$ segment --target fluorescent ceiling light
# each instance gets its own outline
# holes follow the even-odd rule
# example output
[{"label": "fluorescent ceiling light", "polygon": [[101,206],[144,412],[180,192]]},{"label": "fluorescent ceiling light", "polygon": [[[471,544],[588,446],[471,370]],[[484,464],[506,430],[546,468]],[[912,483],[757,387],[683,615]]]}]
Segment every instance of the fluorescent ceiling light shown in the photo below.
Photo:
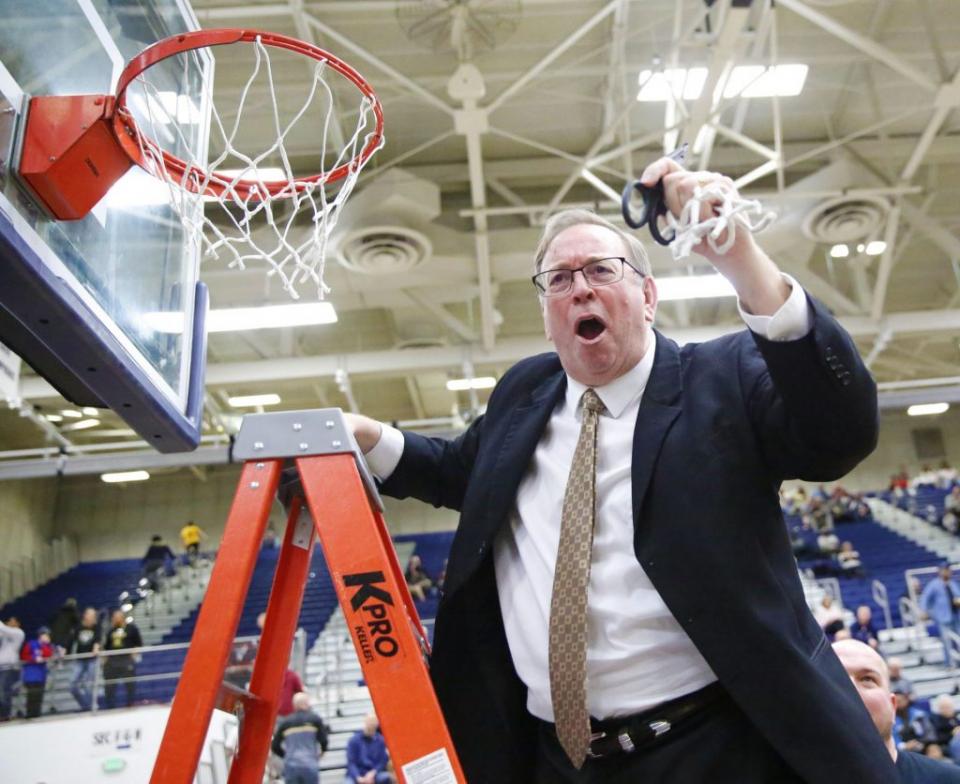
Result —
[{"label": "fluorescent ceiling light", "polygon": [[62,427],[62,431],[76,431],[89,429],[100,425],[100,421],[97,419],[85,419]]},{"label": "fluorescent ceiling light", "polygon": [[118,483],[139,481],[143,481],[150,478],[150,474],[144,470],[134,470],[136,471],[117,472],[103,473],[100,477],[103,482],[110,483]]},{"label": "fluorescent ceiling light", "polygon": [[641,87],[636,100],[646,102],[661,102],[669,100],[674,96],[680,96],[684,100],[695,100],[701,93],[707,77],[708,68],[700,67],[688,69],[666,69],[662,71],[642,70],[637,81]]},{"label": "fluorescent ceiling light", "polygon": [[[208,333],[217,332],[240,331],[334,323],[338,320],[336,312],[332,304],[328,302],[302,303],[212,310],[207,314],[206,329]],[[183,333],[183,312],[151,312],[144,314],[144,323],[149,331],[176,334]]]},{"label": "fluorescent ceiling light", "polygon": [[446,388],[450,391],[463,391],[471,389],[486,389],[493,388],[496,384],[496,379],[493,377],[475,377],[473,378],[465,378],[451,379],[446,382]]},{"label": "fluorescent ceiling light", "polygon": [[79,411],[69,409],[65,410],[61,410],[60,415],[65,418],[79,419],[83,417],[83,414]]},{"label": "fluorescent ceiling light", "polygon": [[82,408],[82,413],[87,416],[92,417],[98,417],[100,414],[100,410],[96,408],[87,406]]},{"label": "fluorescent ceiling light", "polygon": [[936,403],[918,404],[910,406],[907,410],[907,414],[910,416],[937,415],[946,412],[949,408],[949,404],[945,402],[940,403]]},{"label": "fluorescent ceiling light", "polygon": [[56,414],[47,414],[43,416],[46,420],[52,423],[57,423],[63,421],[63,416]]},{"label": "fluorescent ceiling light", "polygon": [[[759,65],[741,65],[733,69],[723,88],[723,98],[730,98],[738,96],[751,98],[776,96],[782,97],[796,96],[802,91],[809,68],[804,64],[783,64],[770,67]],[[638,80],[640,87],[636,100],[644,102],[664,102],[676,95],[687,101],[699,99],[707,79],[708,69],[702,66],[688,69],[667,69],[655,72],[649,69],[641,71]]]},{"label": "fluorescent ceiling light", "polygon": [[845,258],[850,256],[849,247],[845,244],[834,244],[830,250],[830,256],[833,258]]},{"label": "fluorescent ceiling light", "polygon": [[280,395],[273,393],[263,394],[229,397],[228,404],[233,407],[250,407],[272,405],[280,404],[281,400]]},{"label": "fluorescent ceiling light", "polygon": [[736,291],[727,279],[718,273],[713,275],[686,276],[655,278],[659,301],[680,300],[732,296],[736,296]]},{"label": "fluorescent ceiling light", "polygon": [[791,97],[801,94],[808,72],[808,66],[804,64],[783,64],[771,67],[761,66],[738,66],[733,69],[724,87],[723,98],[732,98],[738,96],[749,98],[768,97]]},{"label": "fluorescent ceiling light", "polygon": [[865,250],[866,254],[873,256],[881,255],[886,249],[886,243],[883,241],[876,240],[868,243]]}]

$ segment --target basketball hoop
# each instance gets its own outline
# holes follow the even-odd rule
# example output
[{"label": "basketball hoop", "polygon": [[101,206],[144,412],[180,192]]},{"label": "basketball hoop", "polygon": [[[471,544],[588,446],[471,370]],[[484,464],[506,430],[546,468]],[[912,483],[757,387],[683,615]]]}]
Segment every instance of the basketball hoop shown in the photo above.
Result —
[{"label": "basketball hoop", "polygon": [[[186,230],[210,258],[225,256],[230,267],[243,269],[249,261],[265,261],[292,298],[298,298],[297,284],[313,280],[321,298],[329,291],[322,276],[327,244],[343,206],[364,166],[384,142],[382,107],[372,87],[351,66],[317,46],[282,34],[240,29],[216,29],[179,34],[156,43],[137,55],[121,73],[114,96],[41,96],[30,100],[19,171],[21,176],[52,215],[62,220],[83,218],[133,163],[167,184],[170,204]],[[181,84],[207,78],[206,50],[212,46],[252,45],[253,67],[226,122],[211,97],[210,137],[197,140],[185,130],[190,120],[177,92],[164,91],[146,77],[149,68],[172,58]],[[279,50],[309,59],[311,82],[305,98],[293,112],[278,99],[288,95],[275,84],[271,53]],[[298,123],[320,122],[310,141],[319,146],[314,171],[303,174],[294,171],[286,142]],[[251,149],[259,144],[241,138],[248,123],[263,115],[270,118],[276,139],[264,149]],[[357,108],[346,111],[337,108],[337,90],[327,81],[337,75],[337,88],[351,85],[360,93]],[[263,80],[267,99],[250,109],[252,87]],[[340,129],[339,118],[357,115],[349,130]],[[219,148],[207,163],[207,141]]]}]

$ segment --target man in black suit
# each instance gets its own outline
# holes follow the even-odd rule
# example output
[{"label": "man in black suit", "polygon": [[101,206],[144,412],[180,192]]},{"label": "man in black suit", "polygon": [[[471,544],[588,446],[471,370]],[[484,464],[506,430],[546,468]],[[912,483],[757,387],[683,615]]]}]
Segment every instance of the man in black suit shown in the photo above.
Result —
[{"label": "man in black suit", "polygon": [[[570,211],[549,220],[536,255],[536,283],[547,333],[557,352],[523,359],[501,378],[483,415],[457,440],[428,439],[360,417],[349,418],[360,447],[387,495],[416,498],[461,512],[437,619],[430,674],[470,784],[697,782],[749,784],[798,782],[878,784],[896,781],[896,774],[853,687],[806,606],[779,505],[778,488],[785,477],[825,482],[843,475],[874,448],[877,436],[876,389],[850,338],[826,310],[776,267],[741,225],[725,254],[702,242],[696,248],[734,285],[748,330],[683,348],[652,329],[658,294],[644,249],[635,237],[586,211]],[[642,178],[648,185],[663,180],[667,207],[677,216],[701,186],[734,187],[719,174],[689,172],[662,158]],[[711,215],[721,200],[706,199],[701,218]]]}]

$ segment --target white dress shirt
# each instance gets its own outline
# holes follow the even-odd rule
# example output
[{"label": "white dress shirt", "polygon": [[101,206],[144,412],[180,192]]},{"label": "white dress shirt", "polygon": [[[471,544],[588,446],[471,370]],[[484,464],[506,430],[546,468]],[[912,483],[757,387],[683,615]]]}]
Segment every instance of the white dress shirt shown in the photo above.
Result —
[{"label": "white dress shirt", "polygon": [[[631,456],[636,418],[655,355],[655,337],[640,362],[632,370],[605,386],[595,388],[607,410],[599,417],[597,461],[597,509],[588,597],[587,701],[590,714],[601,719],[635,713],[691,692],[716,680],[714,673],[664,603],[637,560],[633,547]],[[545,721],[553,721],[548,669],[549,614],[564,492],[580,428],[580,398],[587,387],[568,376],[565,395],[553,412],[520,485],[509,523],[495,536],[494,553],[496,579],[507,640],[517,673],[528,689],[528,711]],[[791,277],[783,275],[792,288],[788,301],[772,316],[755,316],[739,310],[749,329],[772,340],[793,340],[804,336],[810,329],[809,311],[803,290]],[[389,478],[403,453],[403,435],[385,424],[379,443],[365,455],[371,471],[381,479]]]}]

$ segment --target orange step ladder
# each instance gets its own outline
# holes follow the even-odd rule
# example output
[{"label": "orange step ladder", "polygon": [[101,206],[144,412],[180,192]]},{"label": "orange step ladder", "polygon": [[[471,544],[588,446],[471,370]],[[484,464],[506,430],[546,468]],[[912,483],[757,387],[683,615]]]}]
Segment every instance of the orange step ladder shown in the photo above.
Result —
[{"label": "orange step ladder", "polygon": [[[339,408],[249,415],[244,418],[232,454],[245,462],[151,778],[151,784],[192,784],[213,710],[233,704],[241,719],[238,749],[229,773],[229,784],[261,784],[278,708],[278,697],[299,616],[316,533],[319,537],[331,577],[362,667],[399,782],[403,784],[466,784],[429,677],[426,660],[430,649],[383,519],[381,502],[373,480]],[[221,683],[271,509],[279,488],[289,513],[278,560],[248,692],[229,689]],[[281,471],[292,458],[295,469],[285,472],[281,489]]]}]

